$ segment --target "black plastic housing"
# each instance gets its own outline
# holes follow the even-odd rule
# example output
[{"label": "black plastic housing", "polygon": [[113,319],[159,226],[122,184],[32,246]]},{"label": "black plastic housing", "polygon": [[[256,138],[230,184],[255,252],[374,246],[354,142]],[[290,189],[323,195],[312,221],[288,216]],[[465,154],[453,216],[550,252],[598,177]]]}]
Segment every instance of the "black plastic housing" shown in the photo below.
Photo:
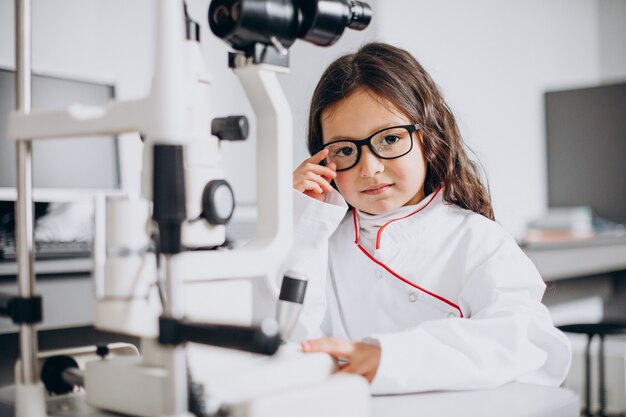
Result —
[{"label": "black plastic housing", "polygon": [[9,317],[16,324],[31,324],[41,322],[43,317],[42,306],[42,297],[37,295],[27,298],[19,297],[14,295],[0,294],[0,316]]},{"label": "black plastic housing", "polygon": [[159,238],[160,252],[167,254],[173,254],[181,252],[181,228],[186,216],[183,149],[182,145],[155,145],[153,149],[153,218],[159,227]]},{"label": "black plastic housing", "polygon": [[214,118],[211,123],[211,131],[212,135],[217,136],[220,140],[237,141],[248,139],[249,131],[249,123],[247,117],[243,115],[235,115],[237,116],[218,117]]},{"label": "black plastic housing", "polygon": [[250,57],[255,53],[255,45],[260,44],[276,47],[276,43],[280,44],[280,48],[287,49],[299,38],[321,46],[329,46],[336,42],[347,27],[357,30],[363,30],[369,25],[372,15],[370,6],[366,2],[342,0],[213,0],[209,6],[208,17],[209,25],[214,34],[224,40],[238,50],[243,51]]},{"label": "black plastic housing", "polygon": [[301,279],[285,275],[282,282],[280,291],[279,300],[287,301],[295,303],[302,304],[304,300],[305,295],[308,281],[304,279]]},{"label": "black plastic housing", "polygon": [[186,342],[192,342],[267,355],[273,355],[281,344],[277,324],[270,329],[264,328],[263,324],[253,327],[219,324],[199,323],[165,317],[160,317],[159,322],[159,343],[169,345],[177,345]]}]

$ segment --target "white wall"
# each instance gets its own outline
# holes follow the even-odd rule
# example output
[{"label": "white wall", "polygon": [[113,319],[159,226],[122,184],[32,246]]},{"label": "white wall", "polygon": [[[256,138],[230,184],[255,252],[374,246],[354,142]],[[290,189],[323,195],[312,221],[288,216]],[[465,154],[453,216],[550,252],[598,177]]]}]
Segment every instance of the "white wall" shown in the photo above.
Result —
[{"label": "white wall", "polygon": [[[359,32],[347,30],[339,41],[329,48],[321,48],[299,40],[290,49],[290,71],[286,74],[279,74],[279,80],[292,109],[294,130],[294,167],[308,156],[305,144],[306,125],[310,98],[322,72],[336,57],[352,51],[360,45],[376,38],[376,26],[373,22],[365,31]],[[233,114],[245,114],[251,122],[251,132],[254,131],[255,119],[250,105],[236,77],[227,66],[227,57],[228,45],[211,33],[206,20],[209,0],[198,0],[189,2],[189,14],[202,25],[201,37],[208,68],[213,77],[212,90],[212,111],[215,116],[223,116]],[[222,146],[226,163],[224,165],[226,176],[233,186],[237,200],[243,203],[253,203],[256,199],[255,180],[256,136],[252,134],[246,142],[234,143],[225,142]],[[369,2],[376,12],[374,1]],[[249,168],[243,172],[241,167]]]},{"label": "white wall", "polygon": [[[32,0],[32,62],[33,70],[75,78],[115,83],[117,98],[124,99],[143,97],[149,92],[153,52],[152,38],[154,16],[151,0]],[[14,0],[0,0],[0,66],[13,67],[15,62],[14,35]],[[123,148],[123,157],[121,164],[123,178],[130,179],[126,185],[132,190],[138,191],[139,182],[141,146],[137,135],[122,135],[120,143]]]},{"label": "white wall", "polygon": [[626,78],[624,23],[626,19],[625,1],[583,0],[536,0],[518,1],[476,0],[469,2],[450,0],[386,0],[377,17],[380,36],[383,40],[405,48],[415,55],[437,82],[458,119],[462,133],[468,143],[477,153],[487,172],[495,205],[496,218],[511,232],[518,236],[522,234],[526,221],[541,214],[547,206],[543,104],[543,93],[548,90],[581,86],[600,82],[604,79]]},{"label": "white wall", "polygon": [[[88,78],[115,82],[120,100],[148,95],[153,65],[154,50],[152,41],[154,13],[153,1],[147,0],[32,0],[33,26],[32,55],[33,67],[49,73],[64,74],[69,77]],[[365,32],[350,31],[332,48],[318,48],[298,40],[291,50],[291,73],[279,76],[293,110],[294,120],[294,166],[307,156],[304,135],[309,101],[316,83],[324,68],[336,57],[353,49],[367,40],[374,38],[374,24]],[[212,90],[212,114],[216,116],[243,114],[249,117],[254,132],[255,121],[251,107],[237,79],[227,65],[228,45],[210,33],[206,19],[209,0],[188,0],[189,15],[201,24],[201,35],[207,66],[213,77]],[[246,142],[223,144],[226,176],[233,186],[237,200],[244,203],[252,203],[256,200],[255,181],[255,162],[256,140],[253,132]],[[0,65],[14,66],[14,0],[0,0]],[[124,135],[121,142],[123,146],[122,174],[128,189],[138,192],[141,157],[141,146],[136,135]]]},{"label": "white wall", "polygon": [[[622,0],[536,0],[520,1],[476,0],[469,2],[450,0],[385,0],[374,2],[374,23],[364,32],[349,32],[332,48],[318,48],[300,41],[291,50],[291,73],[280,77],[294,115],[294,165],[306,157],[305,142],[306,116],[312,92],[322,71],[335,58],[376,37],[409,50],[420,60],[440,86],[457,117],[466,140],[479,156],[489,177],[498,219],[512,233],[520,235],[527,220],[540,214],[547,204],[542,93],[546,90],[573,87],[626,77],[626,3]],[[67,74],[116,80],[119,98],[139,97],[148,94],[153,61],[153,3],[149,0],[33,0],[33,66]],[[212,101],[214,115],[245,114],[253,120],[251,109],[238,82],[226,65],[227,45],[209,33],[206,16],[209,0],[189,0],[190,15],[202,24],[203,45],[209,69],[213,76]],[[226,172],[240,202],[255,201],[254,156],[256,142],[253,136],[247,143],[224,144]],[[13,37],[13,0],[0,0],[0,66],[14,63]],[[123,165],[127,178],[137,177],[130,187],[138,188],[140,145],[135,137],[123,141],[126,147]],[[241,165],[251,169],[242,172]]]},{"label": "white wall", "polygon": [[600,22],[599,29],[599,56],[601,76],[603,80],[616,80],[623,81],[626,75],[626,1],[622,0],[602,0],[598,2],[599,18]]}]

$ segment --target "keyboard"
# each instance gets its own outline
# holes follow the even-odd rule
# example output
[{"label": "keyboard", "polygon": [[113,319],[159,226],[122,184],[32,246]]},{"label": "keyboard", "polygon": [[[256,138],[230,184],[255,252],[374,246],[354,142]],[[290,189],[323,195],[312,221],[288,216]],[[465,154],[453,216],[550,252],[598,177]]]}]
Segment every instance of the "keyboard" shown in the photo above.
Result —
[{"label": "keyboard", "polygon": [[[45,242],[35,242],[34,249],[34,253],[35,259],[40,260],[75,258],[85,258],[91,256],[91,251],[92,247],[91,242],[85,241],[75,241],[63,242],[47,241]],[[17,258],[16,241],[12,235],[5,234],[0,236],[0,260],[5,261],[15,261]]]}]

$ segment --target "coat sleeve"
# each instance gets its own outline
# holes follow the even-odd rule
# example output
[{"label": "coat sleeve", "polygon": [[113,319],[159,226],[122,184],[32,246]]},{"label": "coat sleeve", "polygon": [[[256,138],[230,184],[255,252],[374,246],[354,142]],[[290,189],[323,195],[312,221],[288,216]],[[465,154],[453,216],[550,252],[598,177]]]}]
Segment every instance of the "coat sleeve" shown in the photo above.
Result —
[{"label": "coat sleeve", "polygon": [[284,270],[294,271],[307,277],[308,283],[302,311],[296,328],[292,337],[292,341],[296,342],[307,339],[321,337],[323,333],[321,329],[327,305],[326,299],[328,240],[345,215],[348,207],[339,193],[334,190],[328,196],[325,203],[309,197],[302,193],[294,190],[293,194],[294,202],[294,241]]},{"label": "coat sleeve", "polygon": [[540,301],[546,287],[533,264],[512,240],[505,243],[490,257],[470,271],[459,298],[459,304],[467,318],[451,318],[424,322],[420,325],[402,332],[379,334],[371,336],[381,345],[381,361],[372,385],[372,391],[379,394],[447,390],[489,389],[514,381],[556,386],[561,384],[569,369],[571,358],[571,346],[566,336],[554,327],[548,310]]}]

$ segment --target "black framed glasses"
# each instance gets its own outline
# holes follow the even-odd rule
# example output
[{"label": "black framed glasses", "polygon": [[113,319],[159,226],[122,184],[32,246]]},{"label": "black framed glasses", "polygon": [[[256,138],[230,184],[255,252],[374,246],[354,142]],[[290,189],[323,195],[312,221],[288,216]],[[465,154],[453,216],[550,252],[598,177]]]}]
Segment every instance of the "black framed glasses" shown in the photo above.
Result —
[{"label": "black framed glasses", "polygon": [[411,151],[413,146],[412,133],[422,128],[419,124],[412,124],[389,127],[378,131],[366,138],[361,140],[337,140],[326,144],[320,147],[313,152],[314,154],[322,150],[327,148],[329,152],[328,156],[322,161],[322,165],[327,165],[332,162],[337,166],[336,171],[344,171],[352,168],[360,161],[362,146],[366,146],[378,157],[382,159],[393,159],[401,157],[407,154]]}]

